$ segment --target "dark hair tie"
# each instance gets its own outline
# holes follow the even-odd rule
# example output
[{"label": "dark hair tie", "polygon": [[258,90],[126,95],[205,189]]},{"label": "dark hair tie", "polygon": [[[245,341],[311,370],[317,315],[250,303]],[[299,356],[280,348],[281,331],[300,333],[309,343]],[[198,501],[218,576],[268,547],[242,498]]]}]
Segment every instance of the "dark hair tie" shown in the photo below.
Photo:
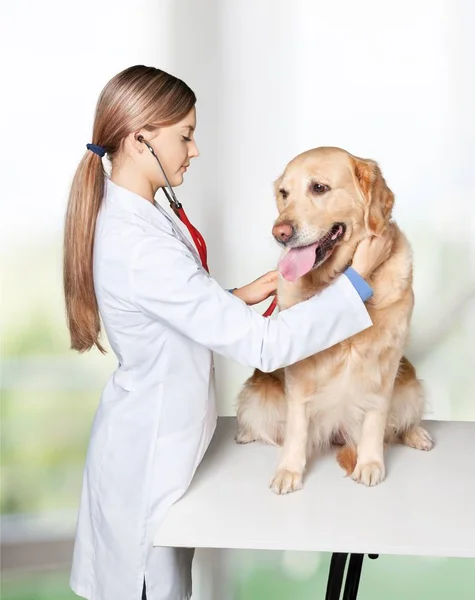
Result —
[{"label": "dark hair tie", "polygon": [[89,150],[100,157],[101,159],[106,153],[105,148],[102,146],[94,144],[87,144],[86,146],[88,150]]}]

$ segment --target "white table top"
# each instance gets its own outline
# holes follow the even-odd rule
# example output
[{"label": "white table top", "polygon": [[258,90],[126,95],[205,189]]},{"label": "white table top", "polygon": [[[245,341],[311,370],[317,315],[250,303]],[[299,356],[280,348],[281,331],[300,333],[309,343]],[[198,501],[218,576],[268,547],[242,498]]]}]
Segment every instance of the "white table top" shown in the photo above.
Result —
[{"label": "white table top", "polygon": [[435,439],[435,448],[429,452],[418,451],[401,445],[391,446],[386,453],[386,480],[376,487],[368,488],[345,477],[331,452],[318,458],[308,467],[303,490],[283,496],[276,496],[268,487],[281,449],[257,443],[242,446],[234,443],[235,417],[219,418],[216,434],[187,492],[169,511],[154,540],[154,545],[217,548],[297,550],[458,557],[475,557],[475,423],[426,421],[425,425]]}]

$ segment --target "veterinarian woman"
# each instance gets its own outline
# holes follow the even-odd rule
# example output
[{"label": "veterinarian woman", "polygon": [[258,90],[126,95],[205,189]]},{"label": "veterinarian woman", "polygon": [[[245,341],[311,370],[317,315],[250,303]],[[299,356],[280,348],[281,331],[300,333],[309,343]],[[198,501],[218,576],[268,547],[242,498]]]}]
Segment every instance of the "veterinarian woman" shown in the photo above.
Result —
[{"label": "veterinarian woman", "polygon": [[[67,315],[73,349],[83,352],[100,345],[100,317],[119,364],[105,385],[94,421],[84,474],[70,586],[79,595],[92,600],[172,600],[190,599],[192,549],[153,548],[153,537],[168,508],[185,493],[214,433],[216,420],[212,350],[250,367],[268,371],[291,364],[365,330],[372,324],[363,302],[371,292],[364,280],[389,252],[387,241],[373,240],[359,245],[352,271],[339,276],[333,285],[317,296],[268,320],[250,307],[275,293],[278,273],[272,272],[230,293],[207,274],[195,247],[163,209],[154,202],[154,195],[167,184],[147,142],[158,156],[172,187],[180,185],[192,158],[199,156],[195,140],[195,95],[183,81],[152,67],[134,66],[116,75],[102,91],[96,109],[92,139],[75,175],[69,197],[65,228],[64,281]],[[101,158],[107,153],[112,165],[110,177],[105,175]]]}]

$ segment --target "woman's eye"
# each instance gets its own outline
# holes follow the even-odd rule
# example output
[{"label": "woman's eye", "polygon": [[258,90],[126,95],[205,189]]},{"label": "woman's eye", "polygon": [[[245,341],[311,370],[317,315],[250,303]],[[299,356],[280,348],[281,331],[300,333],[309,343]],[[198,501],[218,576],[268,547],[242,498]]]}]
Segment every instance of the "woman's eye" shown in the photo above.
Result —
[{"label": "woman's eye", "polygon": [[312,187],[312,191],[317,194],[322,194],[330,190],[330,187],[327,185],[316,182],[317,183],[313,183]]},{"label": "woman's eye", "polygon": [[184,136],[183,137],[183,141],[187,142],[191,142],[192,141],[191,138]]}]

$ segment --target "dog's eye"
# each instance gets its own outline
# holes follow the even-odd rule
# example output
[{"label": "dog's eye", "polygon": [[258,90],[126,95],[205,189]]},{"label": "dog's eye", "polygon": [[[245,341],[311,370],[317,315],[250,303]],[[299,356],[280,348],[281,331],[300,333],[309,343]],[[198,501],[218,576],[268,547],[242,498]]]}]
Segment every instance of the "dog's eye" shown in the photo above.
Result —
[{"label": "dog's eye", "polygon": [[284,189],[280,189],[279,191],[282,196],[284,200],[288,198],[289,192]]},{"label": "dog's eye", "polygon": [[312,184],[312,191],[316,194],[322,194],[329,191],[330,187],[327,185],[316,182]]}]

